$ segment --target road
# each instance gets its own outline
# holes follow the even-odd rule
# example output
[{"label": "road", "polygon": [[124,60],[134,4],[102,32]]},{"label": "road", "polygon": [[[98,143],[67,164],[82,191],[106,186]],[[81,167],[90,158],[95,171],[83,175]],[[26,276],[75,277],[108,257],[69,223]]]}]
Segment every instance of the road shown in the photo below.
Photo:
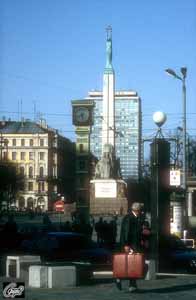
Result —
[{"label": "road", "polygon": [[[190,300],[195,299],[196,295],[196,276],[191,275],[183,276],[161,276],[155,280],[138,280],[138,285],[139,289],[137,293],[128,293],[128,282],[126,281],[123,282],[123,291],[118,291],[113,280],[114,279],[95,279],[88,285],[71,288],[57,289],[51,289],[29,288],[26,285],[25,296],[25,300],[94,300],[124,300],[128,299],[139,300],[147,299],[151,300],[156,299],[167,299]],[[8,281],[8,279],[0,277],[1,285],[4,280]]]}]

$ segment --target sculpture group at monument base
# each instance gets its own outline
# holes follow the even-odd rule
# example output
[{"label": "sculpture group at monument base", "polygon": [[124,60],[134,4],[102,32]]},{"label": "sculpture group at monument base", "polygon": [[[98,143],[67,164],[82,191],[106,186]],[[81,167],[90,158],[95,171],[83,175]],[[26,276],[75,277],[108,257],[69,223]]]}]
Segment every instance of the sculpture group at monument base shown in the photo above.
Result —
[{"label": "sculpture group at monument base", "polygon": [[114,180],[116,179],[95,179],[90,181],[90,214],[93,215],[101,215],[99,214],[105,215],[116,214],[125,215],[127,212],[128,204],[126,196],[126,182],[120,179]]}]

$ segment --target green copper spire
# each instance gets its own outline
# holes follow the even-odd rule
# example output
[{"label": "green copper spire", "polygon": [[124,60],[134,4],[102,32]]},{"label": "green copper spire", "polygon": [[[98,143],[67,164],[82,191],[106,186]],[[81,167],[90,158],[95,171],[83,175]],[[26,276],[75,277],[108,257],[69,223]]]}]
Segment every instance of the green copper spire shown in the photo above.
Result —
[{"label": "green copper spire", "polygon": [[110,26],[109,25],[106,29],[107,34],[106,49],[106,65],[104,74],[105,73],[113,73],[112,58],[112,27]]}]

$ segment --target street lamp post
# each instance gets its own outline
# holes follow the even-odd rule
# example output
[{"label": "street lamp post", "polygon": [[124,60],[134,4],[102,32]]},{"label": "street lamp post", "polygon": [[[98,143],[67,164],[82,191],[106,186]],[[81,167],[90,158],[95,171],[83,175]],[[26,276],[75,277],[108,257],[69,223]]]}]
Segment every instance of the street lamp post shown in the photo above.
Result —
[{"label": "street lamp post", "polygon": [[182,82],[182,91],[183,109],[183,120],[182,124],[183,132],[183,157],[182,176],[182,187],[186,192],[186,177],[187,173],[186,158],[186,88],[185,81],[187,73],[187,69],[186,67],[182,67],[181,70],[182,76],[177,75],[174,70],[170,69],[166,69],[165,71],[170,75],[177,79],[181,80]]}]

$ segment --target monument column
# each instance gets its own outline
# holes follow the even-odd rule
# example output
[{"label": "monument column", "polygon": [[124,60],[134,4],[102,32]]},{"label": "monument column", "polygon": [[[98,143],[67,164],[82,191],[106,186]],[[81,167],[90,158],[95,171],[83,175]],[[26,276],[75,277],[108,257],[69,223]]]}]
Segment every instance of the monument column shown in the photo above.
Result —
[{"label": "monument column", "polygon": [[110,26],[107,29],[106,54],[106,65],[103,77],[103,105],[102,128],[102,154],[101,159],[97,162],[95,170],[95,178],[90,183],[90,214],[97,215],[126,214],[128,205],[126,195],[126,189],[127,191],[126,183],[121,179],[120,164],[115,155],[115,82],[115,77],[112,62],[112,30]]},{"label": "monument column", "polygon": [[104,71],[103,80],[103,108],[102,129],[102,150],[105,144],[111,144],[114,148],[115,144],[115,122],[114,124],[115,116],[114,117],[115,109],[114,103],[115,91],[115,77],[113,68],[112,63],[112,30],[110,26],[107,29],[106,53],[106,66]]}]

